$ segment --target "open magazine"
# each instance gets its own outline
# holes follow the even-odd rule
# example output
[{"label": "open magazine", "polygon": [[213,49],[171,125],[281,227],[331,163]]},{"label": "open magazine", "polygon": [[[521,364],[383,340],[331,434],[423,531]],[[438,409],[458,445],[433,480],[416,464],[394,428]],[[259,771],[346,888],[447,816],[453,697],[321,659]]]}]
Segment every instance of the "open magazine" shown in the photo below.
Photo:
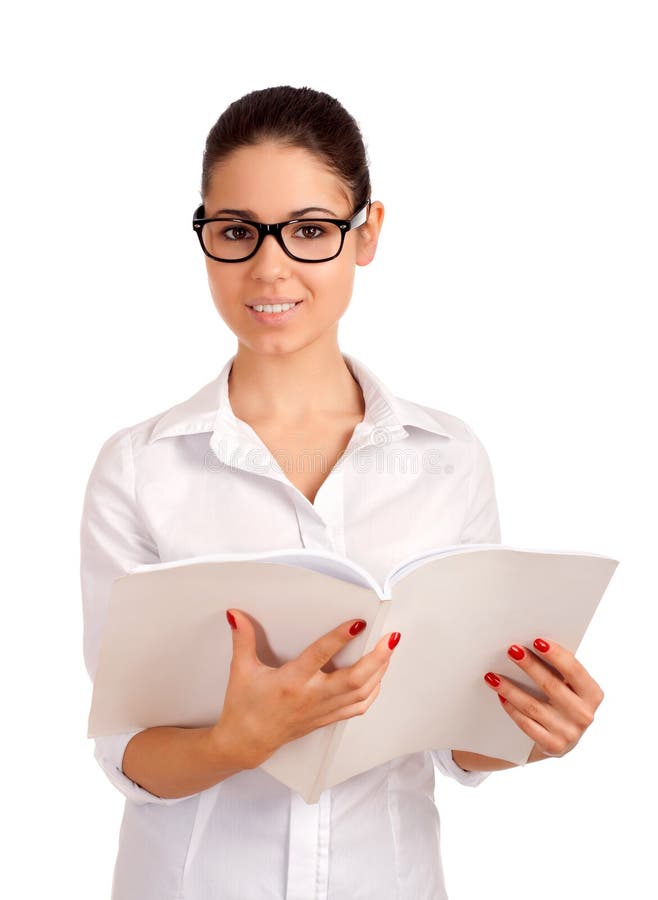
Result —
[{"label": "open magazine", "polygon": [[511,642],[530,647],[537,636],[553,640],[575,653],[619,561],[592,553],[525,549],[496,544],[466,544],[438,548],[402,561],[380,585],[361,565],[330,551],[298,549],[260,553],[215,554],[137,567],[113,582],[89,716],[88,738],[164,725],[197,727],[213,725],[220,717],[232,655],[232,634],[225,615],[226,608],[241,609],[255,624],[258,657],[267,665],[277,666],[297,656],[313,641],[349,618],[364,618],[368,626],[335,655],[324,670],[352,665],[390,631],[403,634],[382,680],[379,695],[365,714],[326,725],[280,747],[261,768],[314,804],[323,790],[400,755],[430,749],[461,749],[523,764],[534,743],[494,702],[482,675],[489,670],[500,672],[537,697],[543,697],[535,684],[506,655]]}]

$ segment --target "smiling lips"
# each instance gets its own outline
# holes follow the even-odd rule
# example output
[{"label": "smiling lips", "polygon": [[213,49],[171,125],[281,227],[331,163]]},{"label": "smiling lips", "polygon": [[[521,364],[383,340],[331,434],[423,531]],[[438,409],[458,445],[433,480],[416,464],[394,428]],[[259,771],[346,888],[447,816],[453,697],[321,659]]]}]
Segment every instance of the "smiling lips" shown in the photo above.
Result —
[{"label": "smiling lips", "polygon": [[278,313],[288,311],[303,301],[289,301],[287,302],[281,302],[270,304],[268,303],[251,305],[250,308],[259,312],[274,313]]},{"label": "smiling lips", "polygon": [[256,304],[247,306],[252,317],[258,323],[273,326],[283,326],[294,317],[297,315],[297,307],[302,306],[303,300],[292,301]]}]

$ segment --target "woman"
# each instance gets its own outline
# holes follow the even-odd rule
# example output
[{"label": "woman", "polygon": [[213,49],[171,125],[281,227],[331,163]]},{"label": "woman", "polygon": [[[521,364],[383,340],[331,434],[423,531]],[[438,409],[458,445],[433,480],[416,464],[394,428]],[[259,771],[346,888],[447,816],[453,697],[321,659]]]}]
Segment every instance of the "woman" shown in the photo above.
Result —
[{"label": "woman", "polygon": [[[459,543],[501,542],[498,513],[489,457],[473,431],[457,417],[395,397],[364,364],[339,350],[336,330],[351,296],[356,265],[368,265],[374,257],[384,216],[383,204],[372,200],[365,150],[357,124],[335,99],[307,88],[278,87],[250,93],[229,106],[209,133],[204,158],[200,206],[192,222],[204,253],[211,293],[219,314],[237,338],[237,350],[216,379],[185,402],[111,436],[101,448],[87,485],[81,528],[81,569],[85,622],[85,660],[93,680],[112,580],[136,565],[216,552],[256,551],[303,546],[328,549],[351,557],[380,579],[400,560],[426,548]],[[365,713],[376,698],[400,634],[388,634],[352,667],[332,670],[331,657],[365,626],[358,620],[343,622],[279,669],[263,665],[256,656],[253,625],[237,604],[226,612],[234,640],[231,676],[219,722],[208,728],[159,727],[96,739],[96,758],[126,799],[113,885],[114,900],[325,898],[336,900],[446,898],[439,846],[439,818],[434,799],[434,767],[471,787],[511,763],[452,748],[439,748],[394,759],[324,792],[318,804],[310,805],[259,767],[279,746],[326,724]],[[508,653],[544,692],[543,703],[496,673],[484,673],[483,689],[499,695],[502,711],[536,742],[528,761],[563,755],[576,745],[602,699],[601,689],[569,651],[542,635],[532,648],[512,645]]]}]

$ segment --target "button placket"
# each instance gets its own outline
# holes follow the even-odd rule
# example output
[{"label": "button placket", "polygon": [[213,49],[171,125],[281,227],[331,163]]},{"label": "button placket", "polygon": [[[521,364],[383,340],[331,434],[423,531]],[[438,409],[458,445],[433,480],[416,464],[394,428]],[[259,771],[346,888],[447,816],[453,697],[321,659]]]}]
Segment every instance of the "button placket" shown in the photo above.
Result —
[{"label": "button placket", "polygon": [[333,541],[327,524],[309,502],[305,496],[291,485],[290,489],[294,491],[293,498],[301,538],[303,546],[310,549],[333,550]]},{"label": "button placket", "polygon": [[286,900],[326,900],[328,888],[328,858],[329,848],[330,790],[321,793],[318,803],[308,805],[296,791],[290,791],[289,845]]},{"label": "button placket", "polygon": [[315,498],[314,507],[318,514],[326,524],[327,538],[331,549],[338,554],[345,555],[344,525],[344,508],[343,504],[344,488],[344,463],[339,461],[320,488]]}]

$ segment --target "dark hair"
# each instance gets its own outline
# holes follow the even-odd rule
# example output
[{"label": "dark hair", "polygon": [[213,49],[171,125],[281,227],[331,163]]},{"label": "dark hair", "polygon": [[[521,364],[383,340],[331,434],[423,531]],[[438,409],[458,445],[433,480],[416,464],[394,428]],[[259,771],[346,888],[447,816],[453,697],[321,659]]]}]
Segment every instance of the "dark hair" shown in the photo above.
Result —
[{"label": "dark hair", "polygon": [[337,100],[326,93],[303,87],[298,88],[285,85],[250,92],[232,103],[224,111],[208,134],[203,157],[201,192],[203,202],[208,193],[214,168],[236,149],[271,141],[286,146],[303,148],[317,155],[325,165],[339,177],[352,194],[354,211],[362,206],[372,194],[365,146],[358,124]]}]

